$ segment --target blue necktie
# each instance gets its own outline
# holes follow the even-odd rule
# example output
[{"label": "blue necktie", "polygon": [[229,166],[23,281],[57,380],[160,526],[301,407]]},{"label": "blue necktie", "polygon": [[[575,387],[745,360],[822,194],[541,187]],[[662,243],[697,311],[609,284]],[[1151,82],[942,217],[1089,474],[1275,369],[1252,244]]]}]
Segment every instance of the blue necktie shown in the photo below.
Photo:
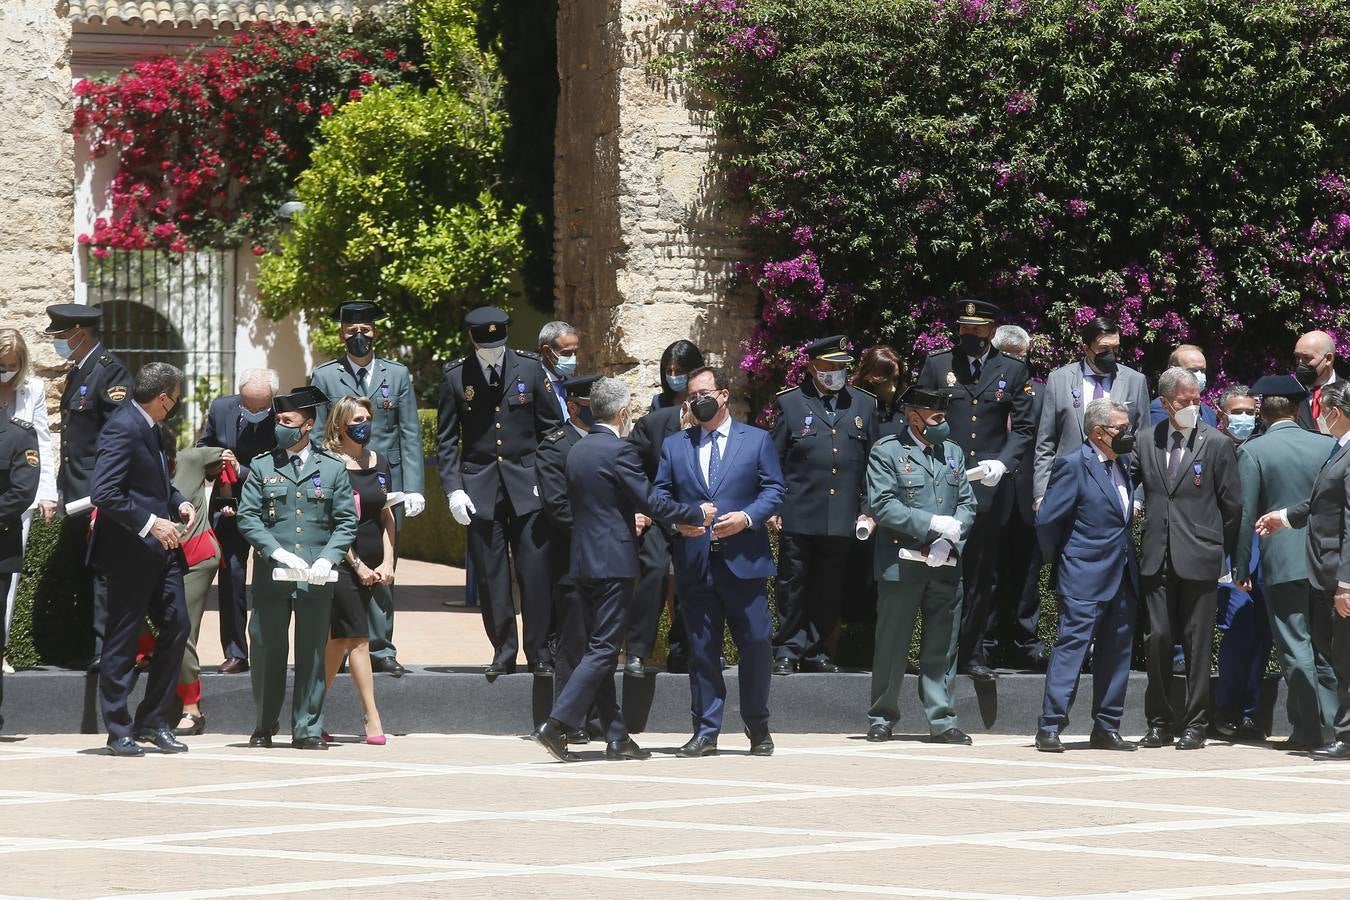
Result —
[{"label": "blue necktie", "polygon": [[1338,453],[1342,448],[1338,440],[1333,445],[1327,458],[1323,465],[1324,469],[1330,462]]},{"label": "blue necktie", "polygon": [[710,488],[715,483],[721,459],[718,441],[719,432],[714,431],[710,433],[711,446],[707,477],[707,483]]}]

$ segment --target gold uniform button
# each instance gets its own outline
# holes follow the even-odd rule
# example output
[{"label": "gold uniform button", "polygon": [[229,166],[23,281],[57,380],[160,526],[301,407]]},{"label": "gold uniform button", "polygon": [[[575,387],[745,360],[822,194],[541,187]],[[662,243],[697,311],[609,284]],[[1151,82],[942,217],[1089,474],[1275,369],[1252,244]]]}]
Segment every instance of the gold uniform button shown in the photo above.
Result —
[{"label": "gold uniform button", "polygon": [[497,406],[493,408],[495,412],[500,412],[501,410],[501,406]]},{"label": "gold uniform button", "polygon": [[972,416],[971,419],[972,422],[976,422],[977,420],[975,416]]},{"label": "gold uniform button", "polygon": [[833,453],[837,454],[839,452],[839,448],[833,448]]},{"label": "gold uniform button", "polygon": [[303,529],[299,526],[297,526],[296,529],[297,534],[301,533]]},{"label": "gold uniform button", "polygon": [[831,434],[833,435],[837,435],[837,430],[833,429],[831,429]]},{"label": "gold uniform button", "polygon": [[498,422],[496,423],[495,424],[495,428],[499,429],[503,428],[502,423]]},{"label": "gold uniform button", "polygon": [[504,458],[502,456],[498,456],[497,459],[499,462],[504,461]]},{"label": "gold uniform button", "polygon": [[833,468],[832,471],[832,475],[837,475],[838,471],[837,468]]},{"label": "gold uniform button", "polygon": [[971,433],[971,438],[975,438],[978,436],[974,433]]},{"label": "gold uniform button", "polygon": [[972,405],[978,405],[978,399],[973,399],[971,402]]},{"label": "gold uniform button", "polygon": [[303,493],[299,491],[297,491],[296,495],[298,499],[303,499]]},{"label": "gold uniform button", "polygon": [[504,442],[500,439],[496,439],[496,443],[498,446],[502,446]]},{"label": "gold uniform button", "polygon": [[832,487],[829,491],[830,496],[831,495],[835,495],[836,491]]}]

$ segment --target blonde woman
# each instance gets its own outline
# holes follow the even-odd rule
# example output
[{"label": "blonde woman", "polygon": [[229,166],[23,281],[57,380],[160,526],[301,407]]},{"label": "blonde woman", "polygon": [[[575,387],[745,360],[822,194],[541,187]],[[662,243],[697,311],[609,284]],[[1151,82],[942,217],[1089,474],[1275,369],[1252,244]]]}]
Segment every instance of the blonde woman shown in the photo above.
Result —
[{"label": "blonde woman", "polygon": [[396,563],[394,548],[395,520],[392,511],[384,507],[391,483],[389,462],[367,448],[371,436],[373,405],[366,397],[344,397],[336,401],[324,427],[324,448],[344,460],[355,497],[358,516],[357,536],[338,569],[339,579],[335,587],[330,635],[325,658],[326,686],[330,688],[345,655],[365,712],[365,743],[383,745],[386,741],[374,696],[374,683],[369,652],[369,610],[376,609],[381,601],[388,603]]},{"label": "blonde woman", "polygon": [[[20,332],[11,328],[0,328],[0,416],[22,420],[32,425],[37,436],[40,459],[40,480],[35,502],[22,516],[22,538],[26,542],[34,510],[40,511],[45,522],[51,522],[57,509],[56,468],[46,402],[46,382],[32,374],[28,349]],[[17,574],[10,582],[4,608],[3,630],[0,634],[0,644],[7,642],[19,579]],[[5,673],[13,672],[6,659],[3,663]]]}]

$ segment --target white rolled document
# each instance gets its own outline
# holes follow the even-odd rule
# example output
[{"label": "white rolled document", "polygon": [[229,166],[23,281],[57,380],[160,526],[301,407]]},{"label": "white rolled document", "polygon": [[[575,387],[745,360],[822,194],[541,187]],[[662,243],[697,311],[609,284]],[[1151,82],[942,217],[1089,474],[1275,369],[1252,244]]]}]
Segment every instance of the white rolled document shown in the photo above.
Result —
[{"label": "white rolled document", "polygon": [[404,502],[406,496],[405,492],[395,491],[387,493],[386,501],[383,508],[390,508]]},{"label": "white rolled document", "polygon": [[983,466],[978,466],[966,470],[965,474],[969,481],[982,481],[986,474],[987,474]]},{"label": "white rolled document", "polygon": [[90,497],[86,496],[72,501],[65,505],[65,515],[75,515],[80,514],[91,509],[93,505]]},{"label": "white rolled document", "polygon": [[[901,561],[927,563],[927,558],[921,551],[913,550],[906,548],[899,549],[899,557]],[[951,555],[940,565],[945,566],[956,566],[956,557]]]},{"label": "white rolled document", "polygon": [[[272,580],[280,582],[309,582],[309,576],[307,572],[291,568],[273,568],[272,573]],[[325,584],[335,583],[338,579],[338,574],[335,570],[330,572],[324,580]]]},{"label": "white rolled document", "polygon": [[857,540],[864,541],[868,539],[871,535],[873,530],[872,526],[866,521],[858,521],[855,526],[855,536]]}]

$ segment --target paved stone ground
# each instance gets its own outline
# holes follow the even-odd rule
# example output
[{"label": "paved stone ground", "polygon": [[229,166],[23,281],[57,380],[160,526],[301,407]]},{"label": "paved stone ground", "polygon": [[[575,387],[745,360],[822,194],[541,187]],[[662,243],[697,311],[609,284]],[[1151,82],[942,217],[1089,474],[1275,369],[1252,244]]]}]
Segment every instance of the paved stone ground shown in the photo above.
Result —
[{"label": "paved stone ground", "polygon": [[1040,897],[1200,898],[1275,895],[1344,899],[1350,891],[1350,765],[1321,763],[1263,748],[1211,744],[1205,751],[1071,752],[1054,758],[1034,751],[1025,737],[984,737],[972,749],[898,740],[879,746],[841,735],[783,735],[772,759],[750,758],[743,739],[726,737],[721,757],[686,761],[668,755],[685,735],[645,735],[642,743],[658,752],[650,762],[605,763],[591,744],[582,764],[554,764],[538,746],[514,737],[400,736],[383,748],[343,742],[325,752],[249,750],[236,737],[192,737],[187,755],[123,760],[104,756],[99,737],[67,735],[0,739],[0,891],[10,897],[548,897],[792,897],[867,895],[1005,900]]}]

